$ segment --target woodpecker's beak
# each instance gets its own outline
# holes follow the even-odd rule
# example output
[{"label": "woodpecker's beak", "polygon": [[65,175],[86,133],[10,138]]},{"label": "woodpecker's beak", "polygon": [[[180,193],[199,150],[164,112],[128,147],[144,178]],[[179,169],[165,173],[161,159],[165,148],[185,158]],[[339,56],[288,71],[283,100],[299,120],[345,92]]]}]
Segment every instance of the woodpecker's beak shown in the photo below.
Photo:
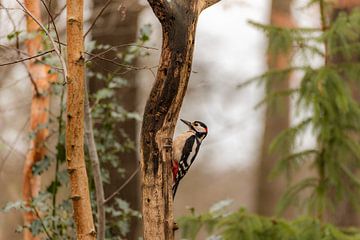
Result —
[{"label": "woodpecker's beak", "polygon": [[187,121],[183,119],[180,119],[181,121],[187,125],[187,126],[191,128],[192,126],[191,122]]}]

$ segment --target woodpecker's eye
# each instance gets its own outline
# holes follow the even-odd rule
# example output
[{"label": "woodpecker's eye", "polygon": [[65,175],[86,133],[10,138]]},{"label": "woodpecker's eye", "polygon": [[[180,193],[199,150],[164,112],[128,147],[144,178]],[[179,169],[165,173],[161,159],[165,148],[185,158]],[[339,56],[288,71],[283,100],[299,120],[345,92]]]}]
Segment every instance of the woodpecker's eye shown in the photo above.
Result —
[{"label": "woodpecker's eye", "polygon": [[198,123],[193,124],[196,126],[198,126]]}]

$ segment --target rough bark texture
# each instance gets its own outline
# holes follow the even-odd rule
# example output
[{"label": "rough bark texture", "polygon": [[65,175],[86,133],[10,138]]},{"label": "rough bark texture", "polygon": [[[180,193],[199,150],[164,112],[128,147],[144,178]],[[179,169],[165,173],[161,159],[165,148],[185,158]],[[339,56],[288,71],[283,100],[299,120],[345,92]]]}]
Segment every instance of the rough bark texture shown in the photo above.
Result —
[{"label": "rough bark texture", "polygon": [[[259,165],[258,184],[257,209],[258,213],[262,215],[270,216],[274,214],[274,210],[282,194],[286,187],[286,183],[284,178],[278,178],[273,180],[269,180],[269,176],[277,160],[279,160],[279,155],[273,153],[269,153],[269,147],[273,139],[285,129],[289,127],[289,97],[280,97],[271,104],[267,106],[265,118],[265,127],[263,139],[261,156]],[[270,20],[272,25],[282,27],[292,27],[293,23],[291,15],[291,1],[285,0],[273,0],[272,3]],[[285,69],[290,65],[290,54],[274,54],[269,51],[268,54],[268,70]],[[279,91],[284,91],[289,89],[289,81],[290,75],[286,79],[278,80],[271,79],[267,82],[266,91],[267,93],[271,93]]]},{"label": "rough bark texture", "polygon": [[68,75],[67,82],[68,86],[67,101],[67,114],[66,137],[66,157],[71,187],[71,198],[73,202],[74,214],[74,218],[76,225],[78,240],[87,239],[96,240],[96,235],[92,215],[88,184],[88,179],[85,165],[84,154],[84,58],[83,54],[84,50],[83,39],[83,0],[67,0],[67,45]]},{"label": "rough bark texture", "polygon": [[156,16],[162,24],[163,34],[162,50],[160,62],[155,82],[145,107],[141,136],[141,168],[143,176],[142,198],[144,230],[144,240],[150,240],[154,239],[163,240],[169,240],[174,239],[174,230],[173,203],[171,187],[172,183],[171,167],[172,149],[172,139],[175,126],[187,87],[191,69],[194,44],[196,27],[198,17],[203,9],[217,2],[202,1],[196,0],[175,0],[171,1],[163,0],[148,0]]},{"label": "rough bark texture", "polygon": [[[346,199],[343,203],[339,204],[336,210],[335,215],[333,220],[335,224],[341,226],[345,227],[354,226],[360,226],[360,219],[359,212],[354,207],[349,199]],[[332,13],[331,20],[335,21],[339,13],[343,12],[344,13],[350,14],[355,7],[360,7],[360,0],[338,0],[334,6]],[[352,79],[345,79],[348,80],[351,87],[354,99],[360,103],[360,89],[358,84]],[[340,54],[335,55],[329,60],[333,63],[338,64],[349,62],[350,61]],[[359,62],[360,56],[355,54],[351,56],[353,61]],[[360,136],[352,136],[359,140]],[[357,40],[360,41],[360,35]],[[356,175],[359,173],[353,173]],[[343,180],[346,181],[346,179]]]},{"label": "rough bark texture", "polygon": [[[30,131],[33,135],[30,141],[30,148],[26,156],[23,171],[23,200],[29,203],[39,193],[41,184],[40,180],[40,176],[33,176],[32,171],[33,165],[45,158],[46,153],[45,142],[49,132],[47,127],[49,116],[48,112],[50,99],[49,97],[50,83],[56,76],[48,73],[50,67],[41,63],[37,63],[35,58],[28,65],[28,69],[33,85],[33,93],[30,117]],[[40,29],[39,25],[28,15],[26,16],[27,32],[35,34],[35,37],[26,41],[27,51],[30,56],[34,56],[43,50],[41,35],[36,34]],[[39,20],[41,19],[40,6],[40,0],[26,0],[25,3],[26,8]],[[29,224],[37,218],[35,213],[29,212],[24,214],[24,220],[25,224]],[[28,229],[25,229],[24,234],[24,240],[38,239],[38,237],[34,237]]]}]

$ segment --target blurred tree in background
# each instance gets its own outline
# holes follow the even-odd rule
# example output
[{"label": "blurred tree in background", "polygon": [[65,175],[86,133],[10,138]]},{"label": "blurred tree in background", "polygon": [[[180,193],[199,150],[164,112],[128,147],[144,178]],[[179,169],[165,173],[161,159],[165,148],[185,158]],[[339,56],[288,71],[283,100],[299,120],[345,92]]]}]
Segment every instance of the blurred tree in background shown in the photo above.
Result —
[{"label": "blurred tree in background", "polygon": [[[277,203],[281,196],[281,194],[286,187],[285,177],[270,180],[270,174],[271,170],[275,165],[280,155],[273,153],[269,153],[269,147],[273,139],[285,129],[290,126],[290,100],[288,96],[276,98],[271,101],[267,102],[263,140],[259,164],[257,206],[257,212],[261,215],[272,216]],[[272,0],[270,18],[270,22],[273,26],[287,28],[293,27],[292,13],[291,12],[292,1],[286,0]],[[276,41],[276,36],[269,36],[269,49],[267,55],[267,60],[269,71],[275,71],[289,68],[292,56],[292,48],[286,49],[284,48],[275,50],[271,48],[273,41]],[[289,88],[291,75],[290,72],[280,81],[275,77],[266,81],[266,85],[265,90],[268,95],[278,92],[286,93]],[[284,145],[284,152],[288,146]]]}]

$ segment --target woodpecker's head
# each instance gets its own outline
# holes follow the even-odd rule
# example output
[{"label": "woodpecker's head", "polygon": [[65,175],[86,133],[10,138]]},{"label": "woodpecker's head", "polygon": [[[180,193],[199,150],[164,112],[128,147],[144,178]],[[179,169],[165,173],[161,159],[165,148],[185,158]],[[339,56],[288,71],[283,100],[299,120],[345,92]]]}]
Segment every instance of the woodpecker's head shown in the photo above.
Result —
[{"label": "woodpecker's head", "polygon": [[189,128],[189,130],[195,131],[197,137],[201,139],[202,140],[207,136],[208,130],[207,126],[202,122],[198,121],[191,122],[181,119],[180,119],[182,122],[186,124]]}]

